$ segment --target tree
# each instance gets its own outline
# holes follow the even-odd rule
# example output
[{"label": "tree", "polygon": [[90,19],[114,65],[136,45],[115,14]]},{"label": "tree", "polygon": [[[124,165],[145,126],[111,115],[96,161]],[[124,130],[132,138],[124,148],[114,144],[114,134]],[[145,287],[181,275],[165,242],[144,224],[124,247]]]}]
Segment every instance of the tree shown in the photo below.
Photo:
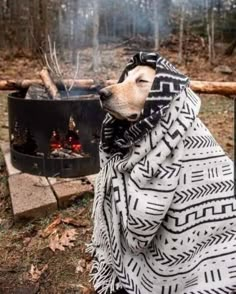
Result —
[{"label": "tree", "polygon": [[94,72],[98,72],[100,65],[101,61],[99,49],[99,0],[93,0],[93,39],[93,70]]},{"label": "tree", "polygon": [[213,0],[209,3],[209,0],[206,0],[205,4],[206,6],[206,25],[208,41],[208,52],[209,62],[212,63],[214,62],[215,56],[215,29],[214,10],[214,4]]},{"label": "tree", "polygon": [[186,2],[182,1],[181,11],[180,20],[179,37],[179,49],[178,58],[178,62],[181,64],[183,60],[183,41],[184,29],[184,25],[185,9],[185,3]]},{"label": "tree", "polygon": [[154,3],[153,12],[154,10],[154,40],[155,44],[154,47],[156,51],[158,51],[160,46],[160,40],[159,23],[159,12],[160,14],[159,7],[159,0],[155,0]]},{"label": "tree", "polygon": [[77,55],[78,37],[78,29],[79,25],[78,18],[79,20],[78,15],[79,1],[77,0],[73,0],[73,29],[72,52],[72,64],[76,64],[77,60]]}]

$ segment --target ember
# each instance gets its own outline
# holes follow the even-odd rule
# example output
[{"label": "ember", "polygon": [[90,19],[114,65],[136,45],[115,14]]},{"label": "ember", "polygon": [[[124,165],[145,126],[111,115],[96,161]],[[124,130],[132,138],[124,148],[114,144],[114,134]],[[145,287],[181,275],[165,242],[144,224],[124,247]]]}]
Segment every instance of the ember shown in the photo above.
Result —
[{"label": "ember", "polygon": [[[79,131],[76,127],[76,124],[73,118],[74,117],[70,117],[68,131],[65,138],[61,137],[60,138],[59,132],[55,130],[52,132],[52,136],[50,140],[50,149],[51,153],[50,156],[55,157],[70,158],[70,156],[74,157],[78,157],[77,154],[81,155],[79,157],[83,157],[82,150],[82,146],[79,139]],[[74,154],[76,153],[77,155]]]}]

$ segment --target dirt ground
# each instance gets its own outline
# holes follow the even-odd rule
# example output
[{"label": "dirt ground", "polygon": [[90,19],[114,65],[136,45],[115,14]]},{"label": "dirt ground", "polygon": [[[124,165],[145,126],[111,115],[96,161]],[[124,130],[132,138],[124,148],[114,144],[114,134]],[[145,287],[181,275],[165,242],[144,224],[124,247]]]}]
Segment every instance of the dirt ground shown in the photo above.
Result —
[{"label": "dirt ground", "polygon": [[[11,208],[4,158],[0,152],[0,274],[0,294],[27,293],[79,293],[86,294],[93,293],[89,280],[90,257],[85,251],[85,244],[89,242],[92,230],[91,213],[93,197],[86,195],[82,198],[78,199],[68,208],[57,212],[49,217],[14,224]],[[233,158],[233,98],[211,95],[202,95],[202,107],[200,116],[225,151]],[[186,66],[176,66],[193,79],[219,81],[236,81],[236,55],[227,58],[219,53],[214,65],[209,65],[205,56],[193,56]],[[110,49],[112,48],[104,45],[101,51],[102,57],[102,67],[98,74],[94,74],[91,69],[91,62],[92,50],[88,49],[80,51],[80,63],[79,78],[93,78],[101,80],[118,78],[124,66],[132,54],[126,52],[124,48]],[[31,58],[21,57],[13,58],[3,54],[0,57],[0,79],[7,79],[12,78],[16,79],[37,77],[40,66],[38,61]],[[45,236],[45,230],[53,221],[67,217],[84,222],[85,226],[79,226],[62,222],[54,226],[52,232],[56,230],[60,237],[66,229],[75,229],[77,234],[72,247],[64,247],[64,251],[57,250],[54,252],[49,248],[51,235]],[[7,107],[7,93],[0,92],[0,140],[8,141]],[[216,65],[227,65],[233,70],[232,74],[223,74],[215,71]],[[162,48],[161,54],[176,64],[177,54]],[[67,63],[63,67],[66,72],[65,76],[71,77],[73,72],[71,64]]]}]

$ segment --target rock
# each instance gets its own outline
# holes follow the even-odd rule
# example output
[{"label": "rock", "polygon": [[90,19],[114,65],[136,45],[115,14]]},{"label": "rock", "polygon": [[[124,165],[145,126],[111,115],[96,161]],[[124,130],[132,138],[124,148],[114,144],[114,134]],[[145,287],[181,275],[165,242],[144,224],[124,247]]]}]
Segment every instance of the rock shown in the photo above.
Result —
[{"label": "rock", "polygon": [[44,177],[35,176],[24,173],[11,175],[8,180],[12,204],[14,219],[17,220],[23,218],[25,219],[32,218],[42,217],[48,215],[56,210],[57,210],[57,202],[53,192],[46,178]]},{"label": "rock", "polygon": [[55,180],[56,179],[48,178],[49,183],[51,184],[55,194],[57,198],[58,204],[60,208],[64,208],[68,206],[71,202],[73,202],[75,198],[80,197],[81,197],[87,192],[92,193],[93,191],[93,187],[91,183],[89,182],[84,181],[81,179],[74,179],[67,180],[63,179],[59,179]]},{"label": "rock", "polygon": [[8,174],[9,176],[17,174],[20,174],[21,172],[21,171],[17,169],[12,165],[11,161],[10,148],[9,143],[5,142],[1,142],[0,144],[0,148],[1,148],[3,153],[6,165]]},{"label": "rock", "polygon": [[220,65],[216,67],[215,67],[213,71],[219,73],[228,74],[232,74],[233,72],[231,68],[229,66],[225,65]]}]

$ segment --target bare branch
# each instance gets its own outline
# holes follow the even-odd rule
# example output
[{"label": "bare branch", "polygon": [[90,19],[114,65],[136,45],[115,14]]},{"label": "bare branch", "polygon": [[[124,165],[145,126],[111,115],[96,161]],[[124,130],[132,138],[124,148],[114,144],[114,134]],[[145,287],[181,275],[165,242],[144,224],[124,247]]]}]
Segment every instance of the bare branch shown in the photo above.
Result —
[{"label": "bare branch", "polygon": [[55,72],[53,70],[49,63],[46,53],[45,52],[44,57],[46,64],[47,68],[53,73]]},{"label": "bare branch", "polygon": [[78,75],[79,69],[79,52],[77,55],[76,67],[73,79],[70,85],[66,84],[64,81],[64,79],[62,71],[60,65],[58,61],[56,46],[56,44],[54,41],[52,45],[52,42],[50,37],[48,34],[49,56],[47,56],[46,52],[44,55],[45,62],[47,67],[53,75],[55,75],[63,86],[67,96],[68,99],[69,97],[69,91],[73,88]]},{"label": "bare branch", "polygon": [[54,41],[53,50],[52,58],[55,65],[55,70],[59,77],[62,77],[62,74],[58,63],[56,49],[56,44]]},{"label": "bare branch", "polygon": [[69,86],[69,90],[70,92],[73,87],[75,82],[75,81],[77,78],[79,70],[79,53],[77,53],[77,55],[76,68],[75,73],[73,79],[73,81],[70,87]]}]

